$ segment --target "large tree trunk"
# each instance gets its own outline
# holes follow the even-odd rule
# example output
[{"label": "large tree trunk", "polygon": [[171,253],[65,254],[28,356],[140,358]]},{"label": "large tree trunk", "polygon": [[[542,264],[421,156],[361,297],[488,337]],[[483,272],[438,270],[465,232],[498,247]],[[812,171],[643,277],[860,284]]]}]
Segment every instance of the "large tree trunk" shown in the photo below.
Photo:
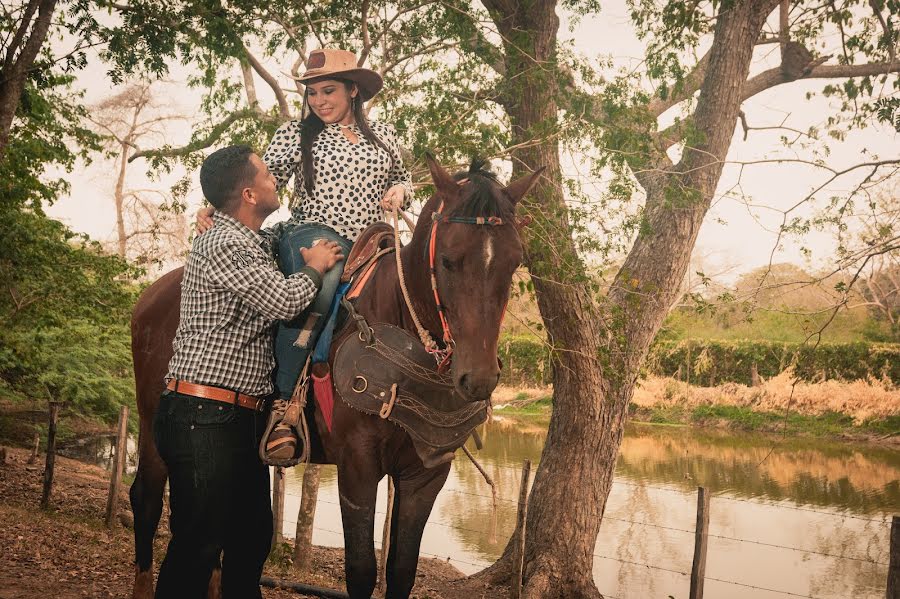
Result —
[{"label": "large tree trunk", "polygon": [[[584,267],[572,242],[561,180],[558,142],[546,133],[554,128],[558,109],[554,62],[558,21],[555,0],[537,0],[526,7],[502,0],[484,1],[505,40],[507,81],[515,82],[515,88],[508,91],[506,108],[513,130],[512,145],[525,147],[515,153],[513,177],[544,165],[547,174],[524,207],[536,217],[527,245],[527,264],[532,275],[538,306],[553,348],[554,409],[528,509],[524,597],[533,598],[600,597],[592,578],[593,551],[611,485],[627,411],[639,369],[685,274],[700,225],[709,206],[735,126],[743,83],[747,76],[754,43],[768,10],[761,2],[747,2],[731,8],[719,17],[711,60],[695,117],[706,138],[694,151],[688,151],[672,176],[641,179],[647,193],[647,227],[643,227],[605,302],[595,301],[584,278]],[[496,564],[481,574],[496,582],[509,580],[515,537]],[[673,192],[668,186],[686,190],[683,201],[672,202]],[[540,145],[526,143],[540,135],[545,139]]]},{"label": "large tree trunk", "polygon": [[30,0],[21,12],[21,20],[7,48],[0,71],[0,161],[4,158],[8,144],[11,127],[28,75],[28,71],[32,66],[46,38],[58,0]]}]

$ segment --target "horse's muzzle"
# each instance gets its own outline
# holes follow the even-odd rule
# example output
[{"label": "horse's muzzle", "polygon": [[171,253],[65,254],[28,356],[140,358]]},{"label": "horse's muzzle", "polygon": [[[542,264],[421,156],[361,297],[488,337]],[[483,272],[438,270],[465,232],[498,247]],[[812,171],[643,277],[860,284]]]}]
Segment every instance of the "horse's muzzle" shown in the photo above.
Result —
[{"label": "horse's muzzle", "polygon": [[456,382],[457,389],[466,397],[472,401],[480,401],[489,400],[499,381],[500,371],[493,372],[481,373],[468,372],[462,373],[458,378]]}]

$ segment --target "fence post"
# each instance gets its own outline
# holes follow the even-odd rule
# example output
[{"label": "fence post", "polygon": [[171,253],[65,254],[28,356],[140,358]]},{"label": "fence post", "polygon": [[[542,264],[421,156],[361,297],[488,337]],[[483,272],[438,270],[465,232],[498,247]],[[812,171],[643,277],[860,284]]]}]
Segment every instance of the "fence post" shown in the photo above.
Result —
[{"label": "fence post", "polygon": [[511,588],[512,592],[512,599],[520,599],[522,591],[522,587],[524,568],[527,514],[527,507],[528,485],[530,477],[531,462],[527,458],[524,462],[522,471],[517,514],[517,529],[519,532],[518,544],[517,548],[513,583]]},{"label": "fence post", "polygon": [[392,522],[392,515],[395,496],[395,488],[393,478],[388,474],[388,487],[385,518],[382,539],[378,589],[383,593],[386,589],[386,584],[387,561],[390,548],[390,534]]},{"label": "fence post", "polygon": [[56,435],[59,403],[51,401],[49,407],[49,425],[48,430],[47,453],[43,481],[43,489],[41,503],[41,509],[48,509],[52,489],[53,476],[55,457]]},{"label": "fence post", "polygon": [[892,520],[890,538],[890,549],[886,599],[900,599],[900,516],[893,516]]},{"label": "fence post", "polygon": [[697,513],[695,531],[695,544],[691,575],[689,599],[702,599],[703,595],[707,552],[710,500],[708,490],[702,487],[698,487],[698,494]]},{"label": "fence post", "polygon": [[275,467],[273,474],[273,499],[272,503],[273,513],[273,531],[272,544],[273,548],[277,547],[283,540],[284,500],[285,498],[284,469],[280,467]]},{"label": "fence post", "polygon": [[125,463],[125,458],[127,450],[127,438],[128,406],[122,405],[120,411],[117,433],[117,437],[113,470],[111,476],[106,509],[106,527],[112,529],[118,510],[118,497],[121,486],[121,481]]}]

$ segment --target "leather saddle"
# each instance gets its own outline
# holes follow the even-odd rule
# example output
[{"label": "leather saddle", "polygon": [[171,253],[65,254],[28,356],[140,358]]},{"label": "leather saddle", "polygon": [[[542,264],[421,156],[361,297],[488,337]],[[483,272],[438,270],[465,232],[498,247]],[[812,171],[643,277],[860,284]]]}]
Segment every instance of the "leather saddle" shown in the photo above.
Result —
[{"label": "leather saddle", "polygon": [[365,229],[358,238],[346,259],[344,268],[341,278],[341,282],[345,283],[349,281],[372,260],[379,251],[394,246],[394,228],[386,222],[376,222]]}]

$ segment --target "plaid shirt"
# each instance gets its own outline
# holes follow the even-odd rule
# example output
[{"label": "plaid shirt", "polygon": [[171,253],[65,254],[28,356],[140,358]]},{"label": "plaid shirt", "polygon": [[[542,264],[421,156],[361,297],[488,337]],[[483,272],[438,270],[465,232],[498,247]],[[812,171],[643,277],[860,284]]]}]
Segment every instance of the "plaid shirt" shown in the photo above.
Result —
[{"label": "plaid shirt", "polygon": [[315,297],[321,284],[319,273],[308,267],[286,278],[275,266],[271,254],[271,239],[265,230],[261,236],[226,214],[216,211],[213,216],[215,227],[194,239],[186,264],[183,278],[179,325],[173,344],[174,352],[166,379],[176,378],[194,383],[225,388],[255,396],[265,396],[273,391],[272,374],[275,364],[273,349],[273,325],[275,321],[292,319],[305,309]]}]

